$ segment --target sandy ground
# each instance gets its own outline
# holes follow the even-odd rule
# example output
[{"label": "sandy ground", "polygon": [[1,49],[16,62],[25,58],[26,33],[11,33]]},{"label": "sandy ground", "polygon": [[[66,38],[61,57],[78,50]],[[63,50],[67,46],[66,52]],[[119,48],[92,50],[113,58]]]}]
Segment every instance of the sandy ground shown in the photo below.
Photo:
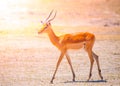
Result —
[{"label": "sandy ground", "polygon": [[[120,45],[119,35],[115,35],[119,37],[116,39],[114,39],[114,36],[111,40],[112,34],[110,37],[110,34],[106,40],[106,38],[102,39],[105,35],[101,35],[101,39],[100,37],[96,35],[97,37],[98,38],[96,42],[95,43],[93,50],[99,55],[102,72],[104,79],[105,80],[101,81],[99,76],[98,75],[97,69],[96,62],[94,63],[93,74],[92,78],[91,78],[90,82],[86,82],[89,72],[89,65],[90,67],[89,59],[87,54],[83,49],[75,51],[71,50],[69,51],[70,57],[71,55],[72,62],[76,76],[76,80],[74,83],[72,80],[72,76],[71,71],[66,59],[64,58],[59,68],[54,81],[54,84],[50,84],[50,81],[52,77],[53,72],[54,72],[57,61],[60,53],[57,48],[54,47],[50,42],[47,36],[45,35],[37,35],[33,37],[17,36],[13,36],[7,35],[5,36],[0,36],[0,85],[3,86],[54,86],[120,86],[120,48],[119,43]],[[95,32],[95,34],[97,34],[94,28],[93,32]],[[63,33],[64,32],[69,31],[64,29]],[[112,29],[110,29],[105,30],[108,31]],[[113,34],[117,31],[113,32],[112,30]],[[120,33],[117,30],[118,34]],[[71,30],[69,29],[70,32]]]},{"label": "sandy ground", "polygon": [[[29,0],[30,3],[12,4],[8,4],[4,7],[5,11],[3,13],[3,9],[0,9],[1,14],[0,19],[0,86],[58,86],[120,86],[120,4],[120,0],[63,0]],[[72,80],[72,74],[68,63],[65,58],[63,60],[59,68],[54,81],[54,84],[50,84],[50,81],[54,72],[57,61],[60,53],[58,49],[53,46],[48,39],[47,35],[37,35],[37,31],[40,27],[40,21],[45,19],[48,15],[52,8],[53,9],[57,10],[57,15],[55,19],[52,23],[55,33],[59,35],[67,33],[82,32],[90,32],[96,34],[96,41],[93,49],[95,53],[99,56],[101,69],[104,80],[102,82],[98,74],[96,62],[94,63],[92,79],[88,82],[86,81],[88,78],[90,64],[89,59],[87,53],[83,49],[75,51],[70,49],[69,54],[72,60],[72,62],[76,76],[76,80],[74,83]],[[7,10],[6,12],[6,8],[10,8]]]}]

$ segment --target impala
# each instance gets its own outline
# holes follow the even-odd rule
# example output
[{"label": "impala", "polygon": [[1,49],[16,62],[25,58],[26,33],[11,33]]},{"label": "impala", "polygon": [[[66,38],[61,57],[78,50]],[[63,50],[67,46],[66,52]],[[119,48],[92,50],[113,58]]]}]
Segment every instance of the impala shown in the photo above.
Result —
[{"label": "impala", "polygon": [[75,75],[72,65],[71,60],[67,52],[69,48],[70,49],[77,49],[84,48],[85,50],[88,54],[90,61],[90,69],[89,76],[87,81],[89,81],[92,75],[92,71],[94,60],[95,59],[97,64],[98,70],[99,75],[102,81],[103,78],[101,74],[101,70],[100,68],[98,55],[95,54],[92,49],[95,41],[95,35],[91,33],[87,32],[83,32],[71,34],[67,34],[57,37],[59,36],[56,36],[52,29],[51,23],[50,22],[55,18],[56,14],[56,11],[55,14],[53,17],[54,18],[49,19],[51,15],[53,12],[53,10],[52,10],[49,15],[46,19],[46,21],[41,23],[43,24],[42,27],[38,32],[38,34],[45,33],[47,33],[50,39],[50,40],[54,46],[55,46],[59,49],[61,53],[57,63],[56,68],[54,72],[53,76],[51,80],[51,82],[52,84],[54,79],[59,66],[64,56],[65,55],[68,62],[70,66],[72,73],[73,77],[73,81],[75,81]]}]

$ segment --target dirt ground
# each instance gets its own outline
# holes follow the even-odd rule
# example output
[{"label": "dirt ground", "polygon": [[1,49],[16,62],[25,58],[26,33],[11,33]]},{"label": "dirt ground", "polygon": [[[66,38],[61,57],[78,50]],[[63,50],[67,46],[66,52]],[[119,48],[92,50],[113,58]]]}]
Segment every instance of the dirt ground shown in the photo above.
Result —
[{"label": "dirt ground", "polygon": [[[120,0],[62,0],[20,0],[15,2],[15,0],[4,0],[0,4],[1,8],[0,9],[0,63],[0,86],[120,86]],[[89,73],[90,63],[88,56],[84,49],[78,50],[69,50],[69,54],[71,58],[73,66],[76,76],[76,80],[74,83],[72,80],[72,74],[66,58],[63,59],[57,72],[56,77],[54,81],[54,84],[50,84],[50,81],[54,72],[57,61],[60,54],[59,50],[51,44],[47,35],[45,34],[38,35],[37,32],[40,27],[40,21],[42,20],[44,21],[47,16],[52,9],[57,10],[57,15],[55,19],[51,23],[56,34],[59,35],[65,34],[67,33],[86,32],[94,33],[96,37],[96,41],[93,50],[99,57],[102,74],[104,79],[100,81],[100,78],[98,74],[96,62],[94,62],[91,81],[87,82]]]},{"label": "dirt ground", "polygon": [[[54,84],[50,84],[50,81],[52,77],[53,72],[54,72],[57,61],[60,53],[58,49],[51,44],[47,36],[45,35],[37,35],[32,37],[24,36],[11,36],[13,35],[0,36],[0,85],[3,86],[54,86],[120,86],[120,48],[119,43],[120,45],[119,35],[119,31],[114,31],[113,34],[118,32],[117,38],[114,38],[114,36],[110,35],[103,39],[105,35],[101,35],[101,37],[97,34],[96,29],[92,30],[96,35],[97,36],[95,44],[93,49],[96,54],[99,55],[100,62],[102,73],[104,79],[102,82],[99,78],[96,63],[95,61],[93,69],[93,74],[91,80],[88,82],[86,81],[88,77],[90,64],[88,56],[84,49],[73,51],[75,50],[69,50],[69,54],[72,60],[73,67],[76,74],[76,80],[74,83],[72,80],[72,74],[69,66],[67,62],[66,58],[64,58],[59,68],[54,81]],[[105,30],[109,32],[110,28]],[[63,31],[64,32],[68,31],[67,30],[67,29]],[[69,29],[69,31],[73,31],[71,30]]]}]

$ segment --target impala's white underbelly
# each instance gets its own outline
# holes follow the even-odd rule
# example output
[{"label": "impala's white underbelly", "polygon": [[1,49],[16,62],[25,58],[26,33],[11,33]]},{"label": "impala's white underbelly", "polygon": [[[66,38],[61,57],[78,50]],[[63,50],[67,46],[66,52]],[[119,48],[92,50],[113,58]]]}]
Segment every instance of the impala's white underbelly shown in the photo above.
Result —
[{"label": "impala's white underbelly", "polygon": [[75,43],[67,44],[67,49],[78,49],[86,47],[85,46],[85,42],[81,42],[79,43]]}]

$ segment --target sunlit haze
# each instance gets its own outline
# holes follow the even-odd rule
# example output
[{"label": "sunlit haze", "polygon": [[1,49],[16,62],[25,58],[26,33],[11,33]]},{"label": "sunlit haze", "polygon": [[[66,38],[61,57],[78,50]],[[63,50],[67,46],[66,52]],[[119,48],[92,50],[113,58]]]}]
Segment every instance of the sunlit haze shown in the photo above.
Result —
[{"label": "sunlit haze", "polygon": [[[78,26],[91,25],[95,24],[96,25],[103,25],[104,22],[109,22],[111,19],[118,20],[119,8],[116,6],[120,6],[119,5],[117,1],[119,1],[117,0],[113,3],[111,2],[115,0],[76,0],[77,1],[71,0],[0,0],[0,30],[7,29],[23,29],[31,27],[36,28],[40,25],[40,21],[45,19],[48,15],[52,9],[57,10],[57,15],[52,24],[55,25],[74,26]],[[113,4],[115,3],[115,5]],[[111,10],[112,8],[112,12]],[[114,11],[115,9],[115,13]]]},{"label": "sunlit haze", "polygon": [[[44,3],[48,3],[50,0],[49,1],[47,0],[39,1],[41,0],[0,0],[0,29],[20,29],[25,28],[30,26],[30,24],[34,24],[39,22],[37,21],[40,21],[40,17],[39,12],[41,8]],[[39,18],[38,16],[39,14]]]}]

